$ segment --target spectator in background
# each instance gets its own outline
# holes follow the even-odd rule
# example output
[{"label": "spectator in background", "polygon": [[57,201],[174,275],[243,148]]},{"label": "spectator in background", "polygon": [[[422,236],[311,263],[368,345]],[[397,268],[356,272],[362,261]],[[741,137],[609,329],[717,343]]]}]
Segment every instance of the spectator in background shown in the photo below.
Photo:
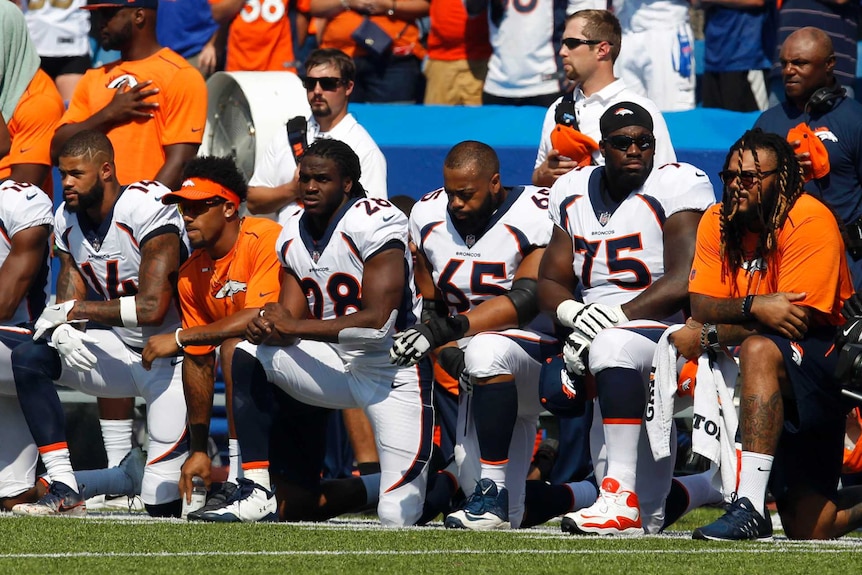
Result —
[{"label": "spectator in background", "polygon": [[86,4],[87,0],[71,0],[59,3],[42,0],[31,0],[27,5],[25,16],[31,38],[41,59],[41,67],[54,81],[64,102],[68,102],[78,82],[86,70],[91,67],[90,48],[88,37],[90,26],[89,12],[79,9]]},{"label": "spectator in background", "polygon": [[[227,47],[225,71],[297,71],[294,52],[294,41],[289,14],[291,0],[212,0],[211,5],[213,19],[223,27],[227,27]],[[307,16],[302,12],[296,12],[298,45],[305,41],[305,34],[307,30]]]},{"label": "spectator in background", "polygon": [[[304,64],[308,74],[303,80],[305,85],[312,114],[308,120],[306,137],[308,145],[318,139],[338,139],[348,144],[359,157],[362,170],[361,182],[369,197],[386,199],[387,195],[386,180],[386,161],[373,139],[348,111],[348,101],[354,89],[355,66],[353,61],[343,52],[333,49],[318,49],[311,54]],[[297,163],[286,128],[277,130],[262,159],[256,163],[255,170],[249,182],[249,190],[247,203],[249,211],[254,214],[278,212],[280,222],[291,215],[284,208],[296,202],[298,192]]]},{"label": "spectator in background", "polygon": [[[814,27],[823,30],[831,39],[835,55],[834,75],[845,89],[849,97],[853,98],[856,74],[859,3],[845,0],[784,0],[780,5],[778,13],[778,30],[777,45],[779,49],[793,32],[804,27]],[[771,85],[770,104],[774,105],[783,99],[784,93],[781,85],[782,67],[780,60],[780,53],[776,51],[771,73]]]},{"label": "spectator in background", "polygon": [[661,111],[683,111],[695,108],[695,79],[694,38],[689,19],[689,3],[685,0],[613,0],[613,8],[621,23],[624,45],[616,64],[617,73],[631,90],[654,101]]},{"label": "spectator in background", "polygon": [[[382,103],[386,102],[415,103],[419,96],[418,91],[421,81],[420,64],[426,53],[415,20],[429,14],[430,0],[311,0],[310,8],[312,16],[326,18],[320,40],[320,47],[339,49],[355,60],[356,73],[352,96],[354,102],[367,102]],[[378,37],[372,44],[378,44],[388,36],[392,46],[378,54],[370,49],[368,43],[362,44],[354,38],[361,28],[379,28]],[[377,190],[370,188],[372,195]]]},{"label": "spectator in background", "polygon": [[189,64],[199,70],[205,78],[216,71],[219,60],[216,47],[217,34],[219,27],[213,18],[208,0],[161,0],[157,14],[156,30],[158,42],[162,45],[173,50],[186,59]]},{"label": "spectator in background", "polygon": [[565,82],[565,76],[559,59],[555,57],[554,50],[563,31],[566,15],[574,12],[580,3],[576,0],[535,0],[524,7],[519,2],[505,3],[496,0],[465,0],[467,14],[473,17],[487,13],[490,24],[490,40],[493,50],[489,61],[483,94],[483,104],[548,106],[562,93]]},{"label": "spectator in background", "polygon": [[849,263],[856,289],[862,289],[862,154],[862,104],[847,96],[835,73],[837,60],[830,37],[822,30],[806,26],[789,35],[781,48],[780,56],[786,101],[767,110],[756,120],[755,127],[786,137],[795,147],[797,156],[806,172],[806,191],[824,200],[834,211],[845,227]]},{"label": "spectator in background", "polygon": [[619,22],[613,14],[605,10],[581,10],[567,18],[559,54],[562,58],[566,77],[576,85],[573,91],[557,99],[546,112],[532,179],[534,185],[550,187],[561,176],[579,165],[604,164],[604,157],[599,150],[598,143],[601,138],[599,119],[608,107],[622,101],[632,101],[645,108],[653,119],[654,125],[653,132],[656,138],[655,165],[660,166],[666,163],[675,162],[676,158],[667,127],[656,105],[648,98],[634,94],[623,81],[614,77],[614,63],[621,49],[621,31]]},{"label": "spectator in background", "polygon": [[743,0],[743,5],[737,0],[705,0],[701,3],[705,11],[705,63],[702,90],[703,108],[721,108],[741,112],[764,111],[768,106],[767,73],[774,48],[776,23],[775,6],[773,0]]},{"label": "spectator in background", "polygon": [[0,180],[10,178],[18,182],[35,184],[50,194],[52,190],[50,146],[51,138],[64,109],[63,100],[50,77],[39,68],[40,60],[33,43],[30,38],[24,16],[19,8],[11,2],[3,0],[0,4],[0,113],[6,121],[11,141],[11,148],[8,154],[0,155]]},{"label": "spectator in background", "polygon": [[488,68],[488,60],[491,54],[488,32],[488,21],[484,16],[468,17],[462,0],[431,0],[430,11],[430,29],[428,37],[428,58],[425,68],[426,86],[424,103],[434,105],[481,105],[483,87]]}]

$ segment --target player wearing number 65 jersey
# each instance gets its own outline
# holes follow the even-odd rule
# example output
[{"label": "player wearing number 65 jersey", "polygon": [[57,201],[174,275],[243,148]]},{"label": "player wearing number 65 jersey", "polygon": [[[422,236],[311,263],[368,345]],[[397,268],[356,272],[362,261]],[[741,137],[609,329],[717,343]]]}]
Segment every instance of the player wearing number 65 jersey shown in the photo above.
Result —
[{"label": "player wearing number 65 jersey", "polygon": [[[644,434],[643,417],[646,401],[646,388],[656,342],[666,327],[660,320],[679,320],[688,301],[687,282],[692,260],[697,226],[703,211],[714,202],[714,191],[707,176],[691,164],[667,164],[653,170],[654,139],[652,118],[645,109],[629,101],[611,106],[599,119],[602,136],[600,148],[607,165],[576,169],[557,180],[551,191],[549,213],[556,227],[540,267],[539,298],[543,310],[554,313],[559,324],[574,330],[563,349],[568,369],[580,376],[586,371],[584,351],[589,349],[588,366],[595,379],[598,401],[591,437],[591,451],[597,479],[602,482],[598,501],[591,507],[568,514],[563,520],[563,530],[575,533],[630,534],[659,531],[664,520],[664,502],[671,485],[674,457],[655,462]],[[583,288],[583,304],[572,298],[579,281]]]},{"label": "player wearing number 65 jersey", "polygon": [[[270,506],[269,439],[274,414],[273,385],[299,401],[323,408],[363,408],[373,427],[382,474],[362,476],[370,500],[379,494],[378,515],[385,526],[403,526],[415,523],[421,515],[425,494],[433,424],[429,362],[400,369],[387,361],[394,331],[415,324],[421,306],[413,288],[412,258],[408,248],[407,219],[400,210],[385,200],[366,198],[359,180],[361,171],[358,157],[347,144],[337,140],[318,140],[307,149],[300,163],[299,188],[303,204],[286,222],[276,245],[284,272],[279,304],[268,303],[246,330],[247,341],[237,346],[233,361],[235,423],[243,459],[244,476],[257,485],[226,514],[223,521],[251,521],[271,518],[270,514],[255,511]],[[309,490],[319,488],[323,446],[313,432],[299,437],[285,437],[278,440],[304,443],[307,455],[294,472]]]},{"label": "player wearing number 65 jersey", "polygon": [[550,319],[539,315],[535,291],[538,265],[553,228],[547,216],[548,190],[531,186],[508,188],[501,186],[497,154],[483,142],[465,141],[452,148],[443,163],[444,188],[427,194],[413,206],[410,221],[411,237],[417,246],[417,281],[424,297],[423,323],[399,335],[391,353],[393,362],[408,366],[442,345],[457,341],[457,345],[440,348],[438,355],[440,366],[456,379],[463,375],[472,382],[472,391],[464,391],[459,404],[455,454],[460,483],[476,490],[463,508],[452,513],[445,520],[446,527],[485,530],[520,526],[524,514],[525,484],[533,450],[538,416],[542,409],[539,402],[538,381],[542,360],[559,348]]},{"label": "player wearing number 65 jersey", "polygon": [[[173,296],[179,264],[188,253],[181,219],[173,207],[162,204],[161,197],[171,191],[160,183],[143,181],[121,187],[115,176],[113,148],[107,137],[99,132],[86,130],[73,135],[62,147],[59,164],[65,200],[55,214],[55,240],[61,265],[57,286],[57,305],[48,306],[36,322],[33,339],[20,345],[12,353],[12,365],[20,405],[52,482],[50,490],[38,503],[17,505],[12,512],[35,515],[80,514],[85,508],[72,470],[65,435],[62,407],[54,385],[54,381],[97,397],[143,397],[147,402],[148,456],[140,496],[152,515],[180,515],[178,480],[187,449],[185,438],[186,412],[178,357],[154,360],[152,371],[143,370],[140,353],[150,334],[171,333],[180,325]],[[77,328],[88,320],[112,327],[84,332]],[[89,290],[98,295],[100,301],[85,301]]]}]

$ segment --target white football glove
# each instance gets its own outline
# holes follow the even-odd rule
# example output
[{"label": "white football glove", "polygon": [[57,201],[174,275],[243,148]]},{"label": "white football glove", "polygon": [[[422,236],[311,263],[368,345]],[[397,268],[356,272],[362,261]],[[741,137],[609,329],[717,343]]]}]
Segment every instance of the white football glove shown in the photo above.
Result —
[{"label": "white football glove", "polygon": [[390,362],[400,366],[410,366],[414,365],[423,359],[431,350],[431,335],[426,325],[422,324],[418,324],[413,327],[408,329],[393,336],[393,345],[390,351]]},{"label": "white football glove", "polygon": [[85,342],[98,344],[98,340],[68,324],[60,324],[53,332],[49,346],[56,349],[66,365],[73,370],[84,373],[88,372],[95,367],[97,360],[96,356],[86,347]]},{"label": "white football glove", "polygon": [[76,300],[69,300],[59,304],[47,306],[34,324],[34,329],[33,340],[37,340],[45,334],[45,332],[67,322],[69,311],[74,307]]},{"label": "white football glove", "polygon": [[586,304],[578,313],[575,318],[573,327],[579,330],[592,341],[600,331],[614,326],[629,320],[622,310],[621,306],[610,306],[598,303]]},{"label": "white football glove", "polygon": [[566,339],[563,349],[563,359],[568,371],[578,376],[583,376],[587,371],[588,367],[586,363],[591,340],[576,329]]},{"label": "white football glove", "polygon": [[575,300],[566,300],[561,302],[556,309],[556,315],[560,324],[571,329],[575,327],[575,320],[578,314],[586,305]]}]

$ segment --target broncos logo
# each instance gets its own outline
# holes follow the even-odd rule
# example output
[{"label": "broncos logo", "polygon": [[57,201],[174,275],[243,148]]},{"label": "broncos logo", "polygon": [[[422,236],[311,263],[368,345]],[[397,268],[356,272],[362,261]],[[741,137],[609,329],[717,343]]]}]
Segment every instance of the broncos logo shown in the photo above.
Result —
[{"label": "broncos logo", "polygon": [[814,131],[815,135],[822,141],[829,140],[836,143],[839,141],[836,135],[832,131],[827,128],[823,127],[824,128],[815,128]]},{"label": "broncos logo", "polygon": [[214,297],[217,299],[232,298],[236,294],[247,291],[247,284],[245,283],[234,280],[229,280],[215,293]]},{"label": "broncos logo", "polygon": [[137,79],[133,76],[129,74],[124,74],[112,80],[111,80],[107,86],[107,88],[112,89],[118,89],[124,85],[130,88],[135,87],[138,83]]}]

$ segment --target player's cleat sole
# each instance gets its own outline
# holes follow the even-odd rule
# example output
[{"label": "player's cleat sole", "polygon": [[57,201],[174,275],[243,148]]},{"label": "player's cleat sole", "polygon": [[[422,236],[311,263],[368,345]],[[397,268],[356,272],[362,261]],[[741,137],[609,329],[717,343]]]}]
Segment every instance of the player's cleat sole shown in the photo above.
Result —
[{"label": "player's cleat sole", "polygon": [[24,503],[15,505],[12,509],[12,513],[17,515],[38,516],[83,516],[87,514],[86,504],[79,494],[66,485],[60,482],[53,482],[44,496],[34,503]]},{"label": "player's cleat sole", "polygon": [[451,529],[465,529],[479,531],[486,531],[500,529],[509,529],[511,526],[508,515],[508,490],[504,488],[498,491],[496,483],[486,477],[477,482],[475,490],[467,499],[463,508],[449,514],[444,521],[444,527]]},{"label": "player's cleat sole", "polygon": [[278,521],[277,504],[274,493],[247,479],[239,479],[234,493],[222,507],[200,514],[197,518],[202,521],[231,523],[242,522],[273,522]]}]

